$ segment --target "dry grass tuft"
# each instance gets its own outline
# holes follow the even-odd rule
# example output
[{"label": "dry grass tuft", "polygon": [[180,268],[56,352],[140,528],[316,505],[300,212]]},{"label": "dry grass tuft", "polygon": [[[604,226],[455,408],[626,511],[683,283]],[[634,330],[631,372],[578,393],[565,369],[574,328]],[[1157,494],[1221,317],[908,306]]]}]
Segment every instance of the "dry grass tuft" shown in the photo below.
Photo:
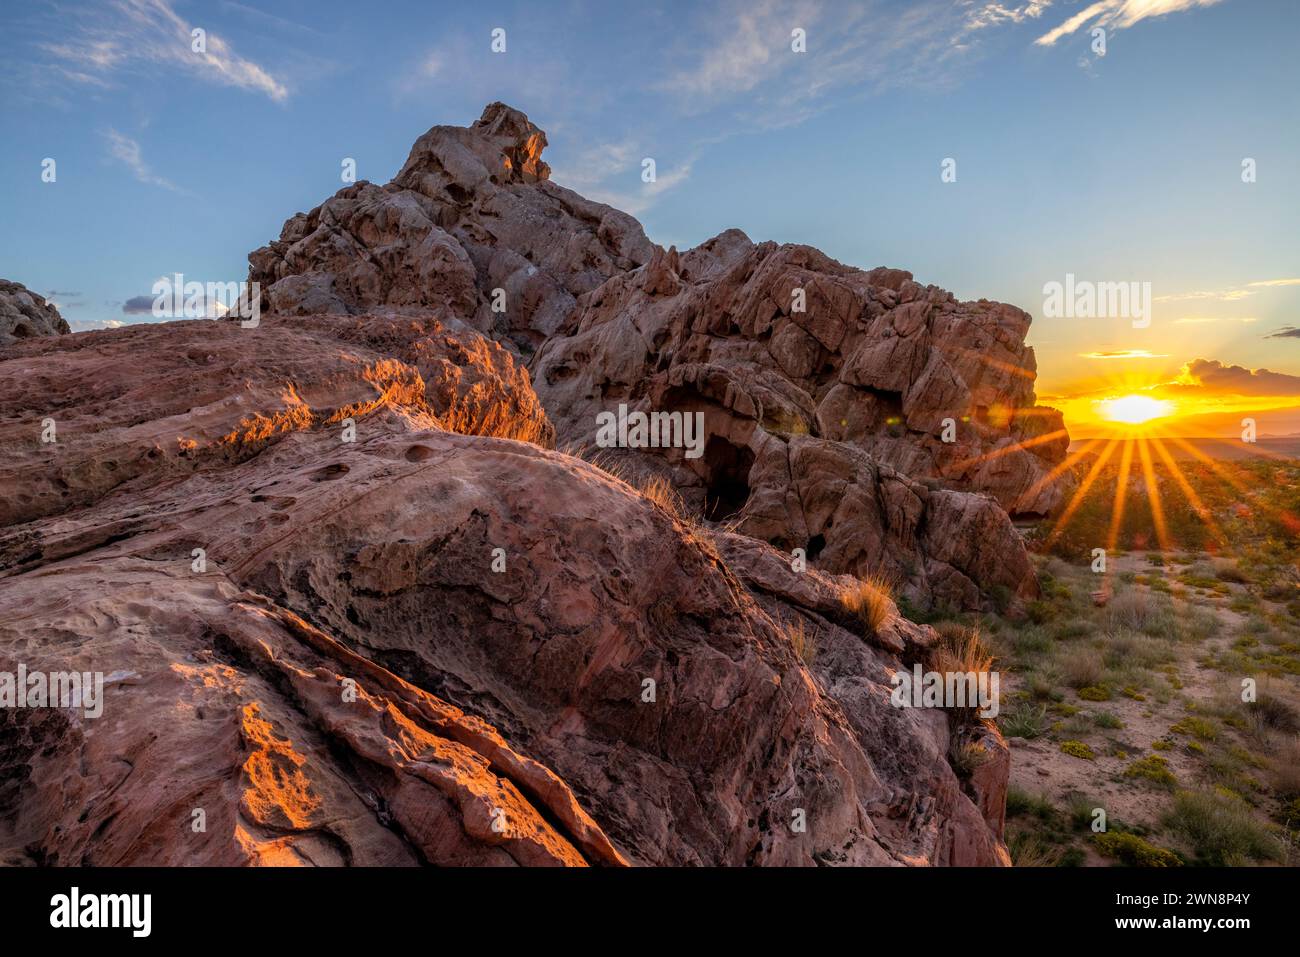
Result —
[{"label": "dry grass tuft", "polygon": [[654,476],[639,486],[639,490],[642,496],[660,507],[671,515],[675,519],[685,524],[693,524],[686,512],[685,504],[670,481],[661,476]]},{"label": "dry grass tuft", "polygon": [[1274,788],[1279,795],[1288,800],[1300,798],[1300,737],[1291,737],[1282,743],[1273,757],[1272,774]]},{"label": "dry grass tuft", "polygon": [[879,575],[872,575],[845,589],[841,598],[844,609],[859,618],[867,627],[874,636],[892,615],[892,584]]},{"label": "dry grass tuft", "polygon": [[802,618],[796,618],[793,622],[779,626],[790,642],[795,652],[806,667],[811,668],[816,657],[816,636],[808,632],[805,622]]},{"label": "dry grass tuft", "polygon": [[994,656],[978,628],[965,626],[955,622],[943,622],[935,627],[940,639],[930,651],[930,662],[933,670],[943,673],[988,673],[992,667]]}]

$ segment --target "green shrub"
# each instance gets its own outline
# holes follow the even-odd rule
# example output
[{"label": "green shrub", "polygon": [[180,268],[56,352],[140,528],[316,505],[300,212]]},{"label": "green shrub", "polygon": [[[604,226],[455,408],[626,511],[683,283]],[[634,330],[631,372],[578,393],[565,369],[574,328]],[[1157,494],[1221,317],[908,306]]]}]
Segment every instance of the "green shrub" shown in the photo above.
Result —
[{"label": "green shrub", "polygon": [[1174,852],[1156,846],[1133,834],[1121,832],[1095,834],[1094,843],[1100,854],[1117,860],[1124,865],[1138,867],[1170,867],[1181,866],[1182,862]]},{"label": "green shrub", "polygon": [[1096,756],[1092,748],[1085,743],[1073,740],[1068,740],[1060,743],[1060,750],[1061,752],[1074,757],[1087,760],[1095,760]]},{"label": "green shrub", "polygon": [[1151,755],[1133,762],[1124,773],[1125,777],[1135,778],[1149,781],[1160,786],[1171,788],[1176,784],[1176,779],[1169,767],[1166,759],[1158,755]]},{"label": "green shrub", "polygon": [[1003,734],[1008,737],[1018,737],[1028,739],[1040,737],[1045,731],[1048,724],[1046,706],[1023,705],[1002,715],[998,721]]},{"label": "green shrub", "polygon": [[1189,735],[1204,740],[1214,741],[1217,737],[1218,732],[1213,723],[1206,719],[1192,716],[1188,716],[1171,726],[1170,731],[1174,733]]}]

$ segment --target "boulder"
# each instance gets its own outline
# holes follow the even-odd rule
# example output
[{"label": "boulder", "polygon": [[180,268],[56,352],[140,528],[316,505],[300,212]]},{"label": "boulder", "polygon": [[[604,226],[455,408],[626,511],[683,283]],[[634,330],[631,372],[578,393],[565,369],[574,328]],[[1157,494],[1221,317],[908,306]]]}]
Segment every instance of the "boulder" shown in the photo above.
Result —
[{"label": "boulder", "polygon": [[19,283],[0,278],[0,347],[32,338],[68,334],[71,328],[54,305],[41,296],[32,292]]}]

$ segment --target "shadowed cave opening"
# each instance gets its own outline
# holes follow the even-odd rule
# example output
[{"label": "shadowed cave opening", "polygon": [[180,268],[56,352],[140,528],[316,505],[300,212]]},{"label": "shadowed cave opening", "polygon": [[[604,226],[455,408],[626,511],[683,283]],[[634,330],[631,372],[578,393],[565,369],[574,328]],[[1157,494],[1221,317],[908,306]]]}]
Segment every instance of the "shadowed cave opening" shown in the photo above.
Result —
[{"label": "shadowed cave opening", "polygon": [[715,434],[708,439],[704,452],[704,461],[708,475],[706,487],[705,514],[710,520],[719,521],[732,516],[743,508],[748,499],[750,492],[748,477],[754,461],[754,455],[749,449],[738,446]]}]

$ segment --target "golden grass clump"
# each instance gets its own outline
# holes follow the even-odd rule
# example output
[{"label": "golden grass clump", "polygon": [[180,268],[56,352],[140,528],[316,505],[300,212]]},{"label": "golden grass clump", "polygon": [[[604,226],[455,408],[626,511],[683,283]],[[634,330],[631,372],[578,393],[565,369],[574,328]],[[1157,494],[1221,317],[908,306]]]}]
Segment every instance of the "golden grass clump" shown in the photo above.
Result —
[{"label": "golden grass clump", "polygon": [[955,622],[942,622],[935,626],[940,638],[930,651],[930,663],[934,670],[943,673],[985,673],[991,671],[994,656],[978,628],[965,626]]},{"label": "golden grass clump", "polygon": [[842,604],[845,610],[859,618],[875,635],[892,615],[892,584],[879,575],[872,575],[845,589],[842,595]]}]

